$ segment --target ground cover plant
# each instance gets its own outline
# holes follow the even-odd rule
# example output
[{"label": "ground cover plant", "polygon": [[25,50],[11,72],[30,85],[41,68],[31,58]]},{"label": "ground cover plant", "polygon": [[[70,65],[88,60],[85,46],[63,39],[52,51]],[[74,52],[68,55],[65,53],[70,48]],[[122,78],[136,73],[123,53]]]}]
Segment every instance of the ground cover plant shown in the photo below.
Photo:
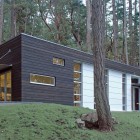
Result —
[{"label": "ground cover plant", "polygon": [[76,118],[79,118],[81,114],[92,112],[94,110],[85,109],[83,108],[66,106],[54,104],[18,104],[16,105],[12,105],[0,106],[0,140],[139,140],[140,138],[140,112],[112,112],[114,118],[115,117],[119,123],[114,126],[115,127],[115,131],[104,133],[106,132],[100,132],[96,130],[80,129],[77,126],[75,122]]}]

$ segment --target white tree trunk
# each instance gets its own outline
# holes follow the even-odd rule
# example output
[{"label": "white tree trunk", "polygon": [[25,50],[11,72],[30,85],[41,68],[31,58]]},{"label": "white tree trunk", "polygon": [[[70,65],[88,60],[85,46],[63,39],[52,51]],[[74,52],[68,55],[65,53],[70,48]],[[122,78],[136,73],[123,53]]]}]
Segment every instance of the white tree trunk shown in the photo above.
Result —
[{"label": "white tree trunk", "polygon": [[126,16],[127,18],[126,11],[126,0],[124,0],[124,42],[125,52],[126,64],[129,64],[128,59],[128,53],[127,40],[127,25]]},{"label": "white tree trunk", "polygon": [[139,1],[139,68],[140,66],[140,0]]},{"label": "white tree trunk", "polygon": [[5,1],[1,0],[0,1],[0,44],[2,43],[2,39],[3,25],[3,2]]},{"label": "white tree trunk", "polygon": [[87,29],[86,34],[86,46],[88,50],[89,53],[91,50],[91,0],[86,0],[87,14],[87,19],[86,23],[87,21],[86,25]]},{"label": "white tree trunk", "polygon": [[113,14],[113,40],[114,54],[114,59],[117,60],[118,60],[118,53],[117,49],[118,45],[118,22],[116,12],[116,0],[112,0]]}]

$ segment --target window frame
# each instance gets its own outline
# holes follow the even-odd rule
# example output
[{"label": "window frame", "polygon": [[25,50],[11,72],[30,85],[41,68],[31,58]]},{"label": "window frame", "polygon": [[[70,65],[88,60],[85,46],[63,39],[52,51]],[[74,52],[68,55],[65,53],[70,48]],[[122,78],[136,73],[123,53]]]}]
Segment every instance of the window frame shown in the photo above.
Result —
[{"label": "window frame", "polygon": [[[55,86],[56,84],[56,77],[49,76],[47,75],[43,75],[30,73],[30,83],[33,84],[42,85]],[[49,84],[36,82],[31,81],[31,75],[43,76],[44,77],[49,77],[54,79],[53,82],[54,80],[53,84]]]},{"label": "window frame", "polygon": [[[80,84],[80,93],[78,94],[73,93],[74,97],[73,95],[73,100],[74,102],[73,101],[75,107],[75,104],[77,104],[76,107],[78,104],[79,107],[82,106],[82,102],[83,98],[82,95],[83,97],[82,92],[82,66],[81,62],[76,62],[78,61],[75,62],[74,60],[74,65],[77,64],[79,64],[80,68],[80,70],[75,70],[73,66],[73,82],[79,84]],[[74,79],[74,75],[75,73],[80,74],[80,79],[78,80],[79,79]],[[78,101],[76,101],[74,96],[77,96],[75,95],[80,96],[80,100]]]},{"label": "window frame", "polygon": [[[53,65],[56,65],[64,67],[65,65],[65,59],[57,57],[53,57],[53,61],[52,59],[53,63]],[[55,63],[54,64],[54,59],[59,59],[63,60],[63,65]]]}]

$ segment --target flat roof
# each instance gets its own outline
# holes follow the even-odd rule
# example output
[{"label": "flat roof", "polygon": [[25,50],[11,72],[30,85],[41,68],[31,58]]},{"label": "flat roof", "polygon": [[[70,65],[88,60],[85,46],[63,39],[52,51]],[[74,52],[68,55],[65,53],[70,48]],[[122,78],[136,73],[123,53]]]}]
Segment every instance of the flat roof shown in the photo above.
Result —
[{"label": "flat roof", "polygon": [[12,67],[12,65],[2,64],[0,64],[0,71],[2,71],[11,67]]},{"label": "flat roof", "polygon": [[[76,48],[71,48],[67,46],[66,46],[56,43],[37,37],[25,34],[26,33],[21,33],[21,34],[6,42],[1,45],[0,46],[4,46],[3,47],[6,45],[9,45],[10,43],[15,41],[16,40],[20,40],[21,42],[21,44],[26,42],[27,41],[31,40],[29,39],[27,40],[24,38],[23,37],[35,39],[35,40],[30,41],[29,43],[33,43],[31,42],[34,41],[34,43],[38,43],[40,41],[44,42],[43,43],[43,45],[47,45],[46,43],[52,44],[52,45],[61,47],[65,49],[68,49],[65,51],[69,51],[69,50],[74,51],[75,55],[78,51],[78,53],[86,57],[86,61],[82,56],[77,56],[78,60],[83,60],[88,63],[93,64],[93,57],[92,59],[93,54],[79,50],[75,49]],[[122,72],[131,74],[135,76],[140,76],[140,67],[136,66],[126,65],[128,64],[123,63],[118,61],[112,60],[105,58],[105,66],[108,70],[109,69],[120,71]],[[38,49],[39,51],[39,48],[35,48],[33,49]],[[89,61],[87,60],[88,58],[89,60]],[[36,39],[36,42],[35,41]]]}]

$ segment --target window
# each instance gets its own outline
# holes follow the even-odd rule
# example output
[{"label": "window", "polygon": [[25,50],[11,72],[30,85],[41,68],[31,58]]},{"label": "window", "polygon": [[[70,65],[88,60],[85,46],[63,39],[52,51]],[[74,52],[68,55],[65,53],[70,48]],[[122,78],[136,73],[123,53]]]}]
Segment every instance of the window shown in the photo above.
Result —
[{"label": "window", "polygon": [[79,63],[75,63],[74,66],[74,72],[81,72],[81,64]]},{"label": "window", "polygon": [[81,82],[81,73],[74,72],[74,81],[77,81]]},{"label": "window", "polygon": [[39,84],[46,85],[55,86],[55,77],[46,76],[42,75],[34,74],[30,74],[30,83]]},{"label": "window", "polygon": [[122,109],[125,110],[126,110],[126,75],[124,74],[122,74]]},{"label": "window", "polygon": [[80,106],[81,104],[81,64],[79,63],[75,63],[74,66],[74,78],[73,76],[74,80],[74,106]]},{"label": "window", "polygon": [[53,64],[60,65],[60,66],[64,66],[64,59],[53,57]]},{"label": "window", "polygon": [[12,92],[11,88],[11,84],[12,86],[11,81],[11,71],[7,71],[9,72],[5,72],[1,74],[0,75],[0,101],[11,101],[11,90]]}]

